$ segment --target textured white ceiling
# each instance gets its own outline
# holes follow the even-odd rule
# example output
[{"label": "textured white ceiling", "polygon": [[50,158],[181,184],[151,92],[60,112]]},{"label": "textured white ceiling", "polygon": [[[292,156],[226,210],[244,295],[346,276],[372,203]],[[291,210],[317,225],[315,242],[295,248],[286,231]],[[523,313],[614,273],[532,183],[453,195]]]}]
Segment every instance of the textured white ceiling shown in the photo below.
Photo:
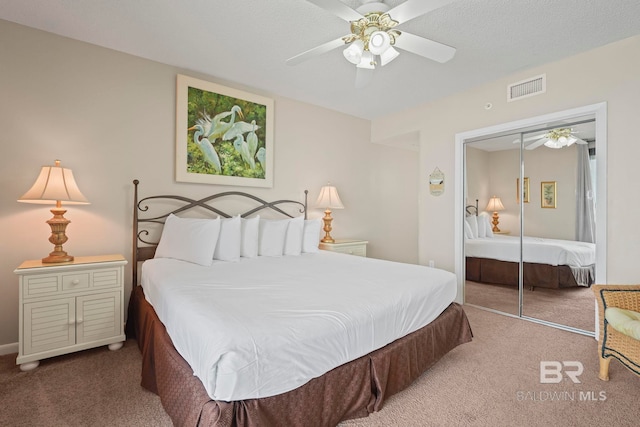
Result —
[{"label": "textured white ceiling", "polygon": [[[340,48],[296,66],[287,66],[284,61],[292,56],[349,33],[349,25],[344,21],[304,0],[0,0],[0,18],[186,69],[208,74],[228,82],[322,106],[359,117],[371,119],[418,105],[498,78],[502,76],[620,40],[640,33],[640,0],[458,0],[423,16],[402,24],[398,28],[458,48],[455,57],[447,63],[440,64],[404,51],[392,64],[376,70],[373,82],[363,89],[355,89],[355,67],[346,61]],[[359,0],[342,0],[353,9],[360,5]],[[385,0],[392,7],[404,1]]]}]

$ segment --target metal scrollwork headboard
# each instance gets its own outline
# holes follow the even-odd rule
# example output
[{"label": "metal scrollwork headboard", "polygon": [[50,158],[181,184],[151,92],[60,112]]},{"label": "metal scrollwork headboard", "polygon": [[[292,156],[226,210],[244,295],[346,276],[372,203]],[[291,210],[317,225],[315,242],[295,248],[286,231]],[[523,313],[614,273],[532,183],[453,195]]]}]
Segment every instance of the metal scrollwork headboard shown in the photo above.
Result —
[{"label": "metal scrollwork headboard", "polygon": [[478,208],[478,199],[475,200],[475,205],[467,205],[465,208],[467,216],[468,215],[476,215],[476,217],[479,213]]},{"label": "metal scrollwork headboard", "polygon": [[[138,200],[138,188],[139,180],[133,180],[134,188],[132,266],[133,264],[133,286],[137,286],[138,276],[138,263],[154,256],[158,241],[151,237],[149,228],[155,225],[156,228],[161,228],[169,214],[180,215],[192,210],[203,209],[208,214],[229,218],[239,213],[230,213],[222,210],[219,206],[215,206],[211,203],[227,198],[249,200],[258,204],[239,214],[244,219],[266,209],[289,218],[295,217],[280,206],[289,205],[291,211],[295,210],[307,219],[307,204],[308,190],[304,190],[304,202],[286,199],[269,202],[248,193],[233,191],[219,193],[197,200],[178,195],[159,195],[146,197]],[[143,214],[151,212],[149,206],[153,204],[163,205],[163,203],[174,204],[170,207],[165,207],[161,214],[155,214],[145,218]],[[182,204],[176,208],[175,203]]]}]

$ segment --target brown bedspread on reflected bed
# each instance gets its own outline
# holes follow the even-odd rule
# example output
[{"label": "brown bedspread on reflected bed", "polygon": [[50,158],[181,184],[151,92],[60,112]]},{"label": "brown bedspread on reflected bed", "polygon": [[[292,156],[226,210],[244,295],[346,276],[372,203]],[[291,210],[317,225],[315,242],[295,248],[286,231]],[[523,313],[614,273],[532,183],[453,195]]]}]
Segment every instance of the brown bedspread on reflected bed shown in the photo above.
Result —
[{"label": "brown bedspread on reflected bed", "polygon": [[[466,257],[466,279],[474,282],[518,286],[519,282],[519,264],[514,262],[510,262],[485,258]],[[575,287],[579,286],[569,266],[563,265],[554,266],[545,264],[531,263],[524,262],[523,265],[523,286],[527,288],[541,287],[542,288],[562,288]]]},{"label": "brown bedspread on reflected bed", "polygon": [[453,303],[433,322],[419,330],[367,355],[338,367],[292,391],[271,397],[231,402],[215,401],[210,398],[186,361],[177,353],[165,329],[150,304],[145,300],[142,288],[136,287],[130,301],[128,332],[135,332],[143,358],[141,385],[159,395],[162,403],[175,425],[188,426],[334,426],[343,420],[362,417],[381,409],[385,399],[406,387],[454,347],[472,340],[472,332],[465,313],[459,304]]}]

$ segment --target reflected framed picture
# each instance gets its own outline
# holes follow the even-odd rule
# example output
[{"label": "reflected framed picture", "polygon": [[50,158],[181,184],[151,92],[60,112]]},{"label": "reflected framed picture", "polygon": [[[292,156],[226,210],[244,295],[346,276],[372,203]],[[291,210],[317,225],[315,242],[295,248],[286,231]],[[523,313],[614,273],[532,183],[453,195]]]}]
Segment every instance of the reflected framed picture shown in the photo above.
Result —
[{"label": "reflected framed picture", "polygon": [[176,181],[238,186],[273,187],[274,113],[273,99],[182,75],[177,75],[176,108]]},{"label": "reflected framed picture", "polygon": [[557,197],[556,188],[556,181],[550,181],[546,182],[541,182],[541,208],[556,208],[556,201]]},{"label": "reflected framed picture", "polygon": [[[529,179],[528,177],[524,177],[523,182],[523,202],[525,203],[529,203]],[[517,178],[516,191],[517,199],[517,203],[520,203],[520,192],[521,190],[520,185],[519,178]]]}]

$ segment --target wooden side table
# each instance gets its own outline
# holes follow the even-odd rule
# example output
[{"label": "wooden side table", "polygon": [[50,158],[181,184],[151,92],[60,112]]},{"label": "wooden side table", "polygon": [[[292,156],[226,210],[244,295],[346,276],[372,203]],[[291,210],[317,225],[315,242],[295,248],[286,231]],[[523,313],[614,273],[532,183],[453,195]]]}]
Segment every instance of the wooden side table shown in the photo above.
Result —
[{"label": "wooden side table", "polygon": [[110,350],[120,349],[126,339],[124,332],[124,266],[128,263],[122,255],[106,255],[104,256],[76,257],[74,261],[55,264],[44,264],[39,260],[25,261],[13,272],[19,276],[19,351],[16,362],[24,372],[38,367],[40,359],[47,358],[108,344]]},{"label": "wooden side table", "polygon": [[369,241],[361,240],[342,240],[338,239],[333,243],[326,243],[320,242],[319,247],[322,250],[332,251],[337,252],[366,257],[366,248]]}]

